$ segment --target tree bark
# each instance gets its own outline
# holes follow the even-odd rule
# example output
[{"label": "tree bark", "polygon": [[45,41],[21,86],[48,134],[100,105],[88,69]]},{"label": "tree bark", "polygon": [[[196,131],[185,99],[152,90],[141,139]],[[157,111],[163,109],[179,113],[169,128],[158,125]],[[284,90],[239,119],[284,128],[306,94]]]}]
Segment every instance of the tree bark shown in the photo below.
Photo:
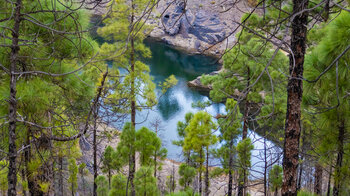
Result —
[{"label": "tree bark", "polygon": [[209,149],[207,146],[206,153],[206,166],[205,181],[205,196],[209,196]]},{"label": "tree bark", "polygon": [[315,177],[314,192],[315,194],[320,195],[322,194],[322,175],[323,171],[322,167],[318,162],[315,167],[315,174],[314,179]]},{"label": "tree bark", "polygon": [[28,127],[25,141],[25,145],[28,146],[24,151],[25,162],[25,166],[26,170],[27,178],[29,192],[31,196],[40,196],[45,194],[42,192],[38,183],[39,181],[38,177],[32,173],[29,168],[29,164],[31,161],[31,149],[30,139],[31,131]]},{"label": "tree bark", "polygon": [[267,159],[267,155],[266,140],[267,135],[266,134],[266,129],[264,129],[264,196],[267,196],[268,195],[267,184],[267,170],[268,164]]},{"label": "tree bark", "polygon": [[323,16],[324,20],[324,21],[328,21],[329,17],[330,7],[329,3],[330,5],[330,0],[326,0],[324,8],[324,18]]},{"label": "tree bark", "polygon": [[60,171],[59,176],[59,187],[60,193],[59,195],[63,196],[64,194],[64,188],[63,173],[63,157],[61,156],[59,156]]},{"label": "tree bark", "polygon": [[344,151],[344,145],[345,127],[345,123],[342,119],[338,128],[339,132],[338,137],[338,147],[337,152],[338,150],[337,156],[337,160],[335,170],[334,181],[333,192],[333,196],[337,196],[339,195],[341,191],[342,181],[342,176],[341,171],[343,159]]},{"label": "tree bark", "polygon": [[203,151],[202,149],[200,152],[200,158],[199,173],[199,195],[201,196],[202,194],[202,161],[203,157],[202,152],[203,154],[202,150]]},{"label": "tree bark", "polygon": [[288,79],[287,94],[287,107],[285,127],[285,135],[283,155],[283,174],[282,196],[297,196],[297,171],[299,159],[299,143],[301,127],[301,106],[303,89],[302,88],[303,66],[306,46],[307,24],[308,12],[304,10],[308,7],[308,0],[293,0],[293,14],[299,13],[297,15],[293,15],[292,25],[291,46],[292,54],[290,54],[290,65],[289,69],[290,73],[290,78]]},{"label": "tree bark", "polygon": [[[248,126],[249,106],[248,97],[249,93],[250,79],[250,69],[251,68],[247,67],[247,82],[246,87],[247,92],[245,100],[244,113],[244,121],[242,133],[242,140],[246,139],[247,138]],[[242,196],[246,195],[246,180],[247,182],[246,175],[246,168],[242,168],[243,172],[243,178],[239,178],[242,179],[242,182],[239,182],[238,189],[238,196]]]},{"label": "tree bark", "polygon": [[[130,38],[131,48],[130,58],[131,72],[131,120],[132,126],[135,132],[136,118],[136,105],[135,78],[135,60],[134,53],[135,53],[133,31],[134,15],[134,13],[135,5],[133,0],[131,0],[131,13],[130,30],[131,34]],[[136,151],[132,150],[131,159],[129,165],[129,177],[131,189],[131,196],[135,196],[134,178],[134,174],[136,169],[135,167],[136,163],[135,152]]]},{"label": "tree bark", "polygon": [[93,196],[97,196],[97,187],[96,180],[98,175],[97,170],[97,137],[96,139],[97,133],[96,135],[97,129],[97,123],[96,125],[97,117],[97,112],[95,108],[94,110],[94,120],[93,137],[93,174],[94,172],[93,177],[94,181],[93,188]]},{"label": "tree bark", "polygon": [[327,194],[325,195],[330,196],[331,183],[332,171],[332,162],[333,162],[331,157],[330,166],[328,179],[327,192]]},{"label": "tree bark", "polygon": [[154,159],[154,177],[157,178],[157,150],[155,150]]},{"label": "tree bark", "polygon": [[232,172],[233,162],[232,152],[233,144],[233,139],[231,139],[229,145],[230,149],[229,156],[229,160],[228,165],[229,169],[228,173],[229,171],[228,187],[228,196],[232,196],[233,188],[233,176]]},{"label": "tree bark", "polygon": [[17,111],[16,88],[16,81],[17,79],[15,74],[18,61],[18,54],[20,49],[19,44],[19,31],[21,19],[21,11],[22,1],[18,0],[13,4],[15,5],[14,20],[14,24],[12,34],[12,44],[10,62],[10,88],[9,111],[9,145],[8,158],[9,162],[7,179],[8,181],[8,196],[16,196],[17,192],[16,193],[17,177],[17,170],[16,161],[17,157],[16,138],[16,131]]}]

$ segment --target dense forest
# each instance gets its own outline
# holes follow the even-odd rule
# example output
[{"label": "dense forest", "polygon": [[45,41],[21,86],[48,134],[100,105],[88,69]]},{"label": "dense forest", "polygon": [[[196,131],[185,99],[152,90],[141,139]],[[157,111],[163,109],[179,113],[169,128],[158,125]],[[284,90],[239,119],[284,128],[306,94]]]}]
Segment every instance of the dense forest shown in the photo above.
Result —
[{"label": "dense forest", "polygon": [[233,195],[244,196],[262,195],[303,196],[324,195],[343,196],[350,194],[350,0],[86,0],[0,0],[0,195],[8,196],[75,195],[110,196],[129,195],[152,196]]}]

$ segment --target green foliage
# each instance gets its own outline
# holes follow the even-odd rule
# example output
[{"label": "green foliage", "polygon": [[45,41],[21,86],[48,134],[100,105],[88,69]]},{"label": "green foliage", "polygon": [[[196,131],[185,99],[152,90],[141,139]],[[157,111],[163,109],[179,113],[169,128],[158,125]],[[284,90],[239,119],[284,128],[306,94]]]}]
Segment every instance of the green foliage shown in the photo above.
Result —
[{"label": "green foliage", "polygon": [[117,149],[117,158],[119,158],[123,164],[121,165],[123,165],[129,162],[129,156],[135,152],[135,132],[133,127],[131,123],[129,122],[127,122],[124,126],[122,132],[120,136],[120,143],[119,141],[116,151]]},{"label": "green foliage", "polygon": [[268,179],[271,186],[270,186],[272,191],[275,191],[282,187],[282,180],[283,176],[282,167],[278,165],[274,165],[270,171],[269,172]]},{"label": "green foliage", "polygon": [[177,124],[177,129],[178,135],[181,139],[177,141],[175,140],[172,141],[173,144],[181,147],[184,145],[184,139],[186,135],[186,134],[185,130],[189,123],[192,118],[193,118],[194,114],[190,112],[185,114],[185,120],[184,122],[180,121]]},{"label": "green foliage", "polygon": [[161,141],[159,137],[157,137],[156,133],[155,133],[151,131],[147,128],[146,127],[142,127],[141,129],[137,131],[136,136],[136,140],[135,144],[136,146],[136,150],[140,152],[140,161],[141,165],[148,166],[149,166],[153,163],[151,158],[153,157],[155,153],[160,151],[161,147]]},{"label": "green foliage", "polygon": [[300,190],[297,195],[298,196],[317,196],[317,194],[314,194],[314,193],[303,190]]},{"label": "green foliage", "polygon": [[193,195],[193,191],[192,189],[188,189],[185,191],[183,191],[172,193],[167,194],[166,196],[199,196],[199,195],[198,193],[194,193]]},{"label": "green foliage", "polygon": [[8,188],[8,183],[7,178],[8,170],[7,165],[8,165],[7,161],[3,160],[1,161],[0,162],[0,190],[2,191],[6,191]]},{"label": "green foliage", "polygon": [[108,196],[124,196],[126,193],[126,189],[127,179],[124,175],[120,174],[116,175],[115,174],[112,178],[112,182],[111,189],[109,192]]},{"label": "green foliage", "polygon": [[[132,9],[126,0],[117,0],[113,7],[113,14],[109,13],[109,17],[104,22],[105,25],[97,30],[98,34],[102,36],[105,40],[110,41],[102,44],[101,49],[101,53],[104,58],[113,61],[113,67],[126,71],[122,81],[115,90],[116,93],[109,96],[110,99],[117,101],[126,97],[129,102],[125,105],[130,106],[131,102],[137,99],[138,106],[153,106],[157,103],[155,92],[155,85],[152,81],[153,79],[149,74],[150,71],[148,66],[141,61],[142,59],[151,57],[151,51],[144,45],[143,41],[146,37],[147,32],[151,30],[150,26],[146,25],[145,24],[143,19],[136,23],[136,18],[142,14],[147,2],[143,0],[133,1]],[[164,89],[168,88],[175,83],[175,77],[169,77],[171,78],[164,83]],[[134,70],[131,69],[134,65]]]},{"label": "green foliage", "polygon": [[[237,35],[239,44],[227,52],[224,56],[223,70],[218,75],[206,75],[201,78],[201,82],[205,85],[212,85],[213,90],[210,91],[210,96],[214,101],[219,102],[225,101],[229,97],[237,97],[244,98],[250,103],[261,103],[261,107],[257,117],[262,117],[258,120],[259,126],[267,126],[277,135],[279,131],[283,129],[285,116],[286,100],[287,97],[285,91],[286,81],[283,73],[288,73],[288,58],[280,51],[276,52],[273,48],[271,44],[251,33],[246,29]],[[258,25],[263,19],[254,13],[249,19],[250,25]],[[239,111],[235,109],[233,112]]]},{"label": "green foliage", "polygon": [[211,179],[218,177],[219,177],[225,173],[225,169],[219,167],[215,167],[211,172],[210,170],[210,178],[213,178]]},{"label": "green foliage", "polygon": [[174,75],[170,75],[169,77],[165,79],[165,81],[161,84],[160,85],[161,89],[162,87],[162,92],[163,94],[170,88],[176,85],[178,81],[175,77]]},{"label": "green foliage", "polygon": [[97,177],[95,182],[97,186],[97,195],[100,196],[107,196],[108,194],[108,182],[105,176],[101,176],[101,175]]},{"label": "green foliage", "polygon": [[182,163],[179,167],[179,168],[178,172],[180,177],[179,180],[179,185],[185,188],[186,188],[193,182],[194,178],[196,175],[196,170],[195,168],[188,165],[184,163]]},{"label": "green foliage", "polygon": [[174,192],[175,188],[176,188],[176,184],[175,177],[173,175],[169,175],[168,177],[167,175],[166,181],[165,183],[167,188],[169,191],[170,192]]},{"label": "green foliage", "polygon": [[[350,124],[348,120],[350,115],[348,108],[349,107],[348,90],[350,88],[348,80],[349,76],[348,62],[350,61],[350,56],[349,52],[344,53],[335,63],[335,59],[347,48],[350,41],[350,22],[350,14],[347,12],[341,12],[340,15],[323,28],[324,36],[320,37],[319,42],[306,57],[305,62],[305,69],[304,76],[309,80],[316,80],[311,83],[305,83],[304,92],[303,103],[306,111],[320,113],[312,118],[308,118],[310,121],[315,119],[322,123],[314,125],[310,122],[308,128],[311,130],[320,130],[316,132],[317,142],[314,143],[317,145],[316,154],[320,156],[320,162],[328,164],[332,160],[334,160],[334,156],[328,156],[334,154],[335,149],[340,154],[340,138],[339,140],[340,127],[344,126],[345,135],[349,133],[348,128]],[[335,169],[334,178],[335,184],[340,185],[340,194],[344,194],[346,190],[345,184],[350,181],[349,174],[349,170],[337,164]],[[349,146],[345,137],[344,140],[344,155],[346,155]],[[343,156],[343,164],[349,161],[350,156]]]},{"label": "green foliage", "polygon": [[75,193],[77,191],[78,187],[77,177],[78,171],[78,167],[76,163],[76,160],[74,158],[70,158],[68,162],[69,162],[68,169],[70,176],[69,174],[68,182],[70,186],[69,187],[71,191]]},{"label": "green foliage", "polygon": [[215,135],[213,135],[211,131],[216,128],[216,124],[212,121],[212,119],[211,115],[205,112],[201,111],[197,113],[196,113],[190,121],[188,125],[185,129],[186,135],[184,141],[184,145],[183,147],[184,151],[190,150],[194,150],[194,151],[199,153],[204,150],[202,148],[207,147],[216,143],[217,139]]},{"label": "green foliage", "polygon": [[151,196],[155,196],[159,195],[159,192],[157,188],[157,181],[155,177],[153,175],[153,170],[151,167],[147,167],[143,166],[136,172],[135,177],[135,179],[134,184],[135,182],[135,187],[136,195],[140,196],[147,195]]},{"label": "green foliage", "polygon": [[[240,174],[240,178],[242,178],[244,176],[248,177],[248,170],[251,166],[251,150],[255,149],[254,148],[250,138],[246,138],[238,143],[236,149],[237,149],[238,157],[239,170],[238,171]],[[242,182],[242,179],[239,181]],[[245,175],[244,173],[245,171]]]},{"label": "green foliage", "polygon": [[107,174],[108,175],[109,183],[111,178],[112,169],[114,169],[113,160],[113,155],[114,151],[112,147],[111,146],[107,146],[103,154],[102,161],[103,165],[102,168],[102,172]]}]

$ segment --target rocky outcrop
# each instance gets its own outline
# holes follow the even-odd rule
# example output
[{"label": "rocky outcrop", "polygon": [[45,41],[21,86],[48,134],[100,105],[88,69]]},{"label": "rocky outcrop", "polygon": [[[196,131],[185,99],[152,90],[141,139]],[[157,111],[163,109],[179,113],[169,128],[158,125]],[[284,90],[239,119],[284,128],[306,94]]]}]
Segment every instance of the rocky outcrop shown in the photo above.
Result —
[{"label": "rocky outcrop", "polygon": [[234,35],[239,31],[237,22],[239,22],[243,13],[248,11],[251,8],[243,1],[238,1],[233,3],[225,0],[210,1],[208,0],[194,0],[190,1],[174,0],[165,0],[159,2],[159,5],[153,19],[149,23],[155,26],[154,30],[150,33],[150,37],[160,40],[179,49],[183,49],[190,53],[203,54],[218,56],[222,55],[226,48],[231,47],[235,41]]},{"label": "rocky outcrop", "polygon": [[[211,13],[204,10],[200,10],[194,15],[190,9],[185,10],[185,2],[181,1],[176,3],[173,9],[166,12],[162,18],[162,22],[164,25],[165,32],[172,36],[179,34],[181,34],[184,38],[188,38],[190,34],[194,35],[197,39],[203,42],[210,44],[215,44],[223,40],[226,34],[225,30],[225,26],[218,16],[218,14]],[[198,49],[200,45],[196,42],[197,47]]]},{"label": "rocky outcrop", "polygon": [[[212,90],[212,86],[210,85],[204,85],[201,81],[201,77],[203,76],[198,76],[197,78],[191,81],[188,81],[187,83],[188,87],[201,91],[211,92],[209,91]],[[215,75],[219,73],[221,71],[219,70],[220,71],[215,71],[210,73],[209,75]]]}]

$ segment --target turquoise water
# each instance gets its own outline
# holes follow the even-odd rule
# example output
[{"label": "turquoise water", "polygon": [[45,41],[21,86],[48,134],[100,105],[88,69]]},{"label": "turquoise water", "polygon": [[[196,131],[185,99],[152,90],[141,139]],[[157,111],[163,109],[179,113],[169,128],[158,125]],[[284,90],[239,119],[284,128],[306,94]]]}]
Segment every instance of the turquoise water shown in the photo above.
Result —
[{"label": "turquoise water", "polygon": [[[137,127],[146,126],[151,128],[151,123],[156,119],[160,119],[162,127],[161,136],[165,146],[168,150],[168,158],[178,161],[182,161],[181,149],[170,142],[178,138],[176,129],[178,121],[183,121],[184,117],[187,112],[195,112],[199,110],[191,107],[192,103],[199,101],[207,101],[208,97],[204,94],[192,89],[187,86],[187,82],[196,78],[197,76],[220,69],[220,65],[216,63],[216,59],[210,57],[198,55],[189,55],[183,52],[170,47],[164,43],[147,40],[146,45],[151,49],[153,57],[145,61],[149,66],[151,71],[150,73],[154,78],[154,83],[159,83],[172,74],[174,74],[179,81],[177,85],[172,88],[158,100],[158,105],[152,110],[138,113],[137,117],[137,121],[142,123],[138,124]],[[250,179],[261,178],[264,166],[263,157],[264,142],[263,138],[256,133],[249,130],[248,137],[251,138],[254,148],[251,159],[252,164]],[[268,162],[278,159],[279,156],[282,151],[278,148],[270,141],[266,141],[267,149],[269,155]],[[205,109],[206,111],[214,116],[219,113],[225,113],[225,106],[222,104],[215,104]],[[211,160],[211,165],[218,165],[218,160]],[[214,134],[219,134],[218,131]]]},{"label": "turquoise water", "polygon": [[[136,127],[146,126],[152,129],[151,123],[160,118],[162,130],[160,135],[164,143],[164,147],[168,148],[168,158],[181,161],[180,152],[181,154],[181,148],[173,145],[171,141],[177,139],[177,132],[176,130],[178,121],[183,121],[184,117],[187,112],[195,112],[199,110],[191,107],[192,103],[199,101],[205,101],[209,99],[205,94],[189,88],[186,83],[203,74],[218,70],[220,66],[214,58],[201,55],[190,55],[175,49],[163,43],[149,40],[144,43],[151,49],[152,54],[152,58],[143,61],[149,66],[151,71],[150,73],[157,84],[164,81],[168,77],[173,74],[177,78],[178,83],[159,98],[157,105],[151,110],[144,111],[137,113],[137,121],[140,122]],[[214,104],[206,109],[206,111],[214,115],[224,112],[224,104]]]}]

